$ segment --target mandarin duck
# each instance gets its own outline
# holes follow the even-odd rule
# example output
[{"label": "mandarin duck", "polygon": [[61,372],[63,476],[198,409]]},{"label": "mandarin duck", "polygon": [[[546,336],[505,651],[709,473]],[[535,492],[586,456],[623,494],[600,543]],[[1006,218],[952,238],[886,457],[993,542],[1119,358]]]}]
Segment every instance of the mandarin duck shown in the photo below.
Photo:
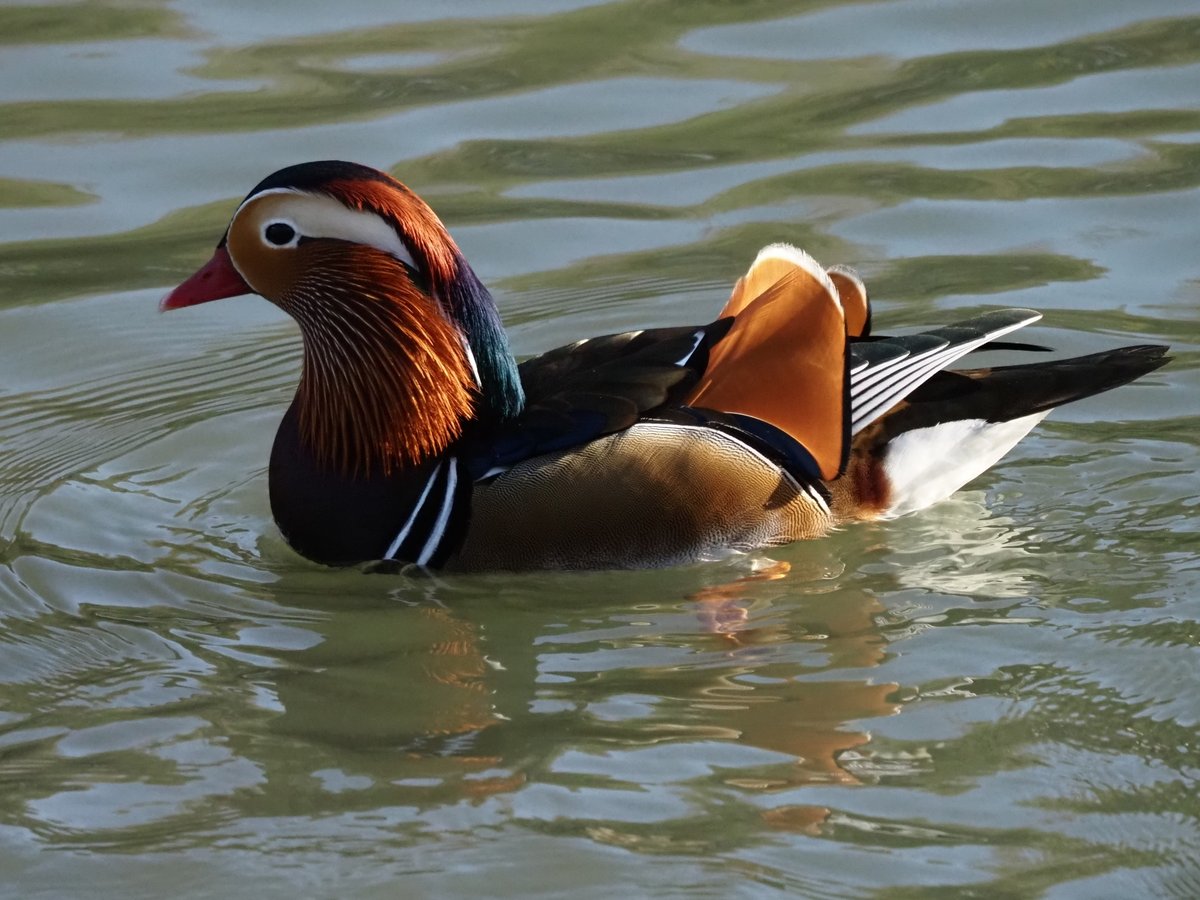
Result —
[{"label": "mandarin duck", "polygon": [[340,160],[289,166],[262,180],[240,204],[209,262],[162,299],[164,311],[247,293],[261,294],[297,321],[304,356],[296,395],[279,425],[269,463],[269,492],[273,514],[288,543],[303,556],[332,566],[382,560],[459,570],[665,567],[824,535],[843,523],[900,516],[944,499],[996,462],[1053,408],[1129,382],[1167,362],[1165,346],[1128,346],[1071,359],[1001,367],[946,370],[956,360],[983,346],[1041,350],[996,339],[1041,317],[1028,309],[1003,309],[914,335],[872,335],[868,292],[847,267],[823,268],[800,249],[780,243],[763,248],[714,322],[591,337],[516,363],[491,296],[431,208],[402,183],[374,169]]}]

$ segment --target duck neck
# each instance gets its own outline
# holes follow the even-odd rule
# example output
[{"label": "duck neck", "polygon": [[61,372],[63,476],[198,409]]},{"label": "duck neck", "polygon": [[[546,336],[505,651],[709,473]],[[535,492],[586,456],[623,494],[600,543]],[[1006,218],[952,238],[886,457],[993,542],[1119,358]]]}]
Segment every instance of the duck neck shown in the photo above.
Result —
[{"label": "duck neck", "polygon": [[348,477],[368,476],[412,468],[440,455],[461,435],[465,422],[472,418],[479,393],[461,334],[433,301],[417,290],[400,290],[387,295],[351,290],[344,281],[337,297],[301,291],[288,304],[300,326],[304,341],[303,369],[294,404],[298,439],[320,467]]}]

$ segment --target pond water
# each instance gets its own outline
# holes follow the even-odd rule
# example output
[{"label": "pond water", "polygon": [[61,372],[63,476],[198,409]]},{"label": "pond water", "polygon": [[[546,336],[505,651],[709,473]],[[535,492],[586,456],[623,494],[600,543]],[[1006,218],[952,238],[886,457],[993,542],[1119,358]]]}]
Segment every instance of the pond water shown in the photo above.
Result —
[{"label": "pond water", "polygon": [[[254,4],[181,0],[171,3],[5,4],[0,10],[0,828],[1,893],[16,897],[888,896],[1200,897],[1199,665],[1200,13],[1194,0],[896,0],[892,2],[700,3],[677,0]],[[392,171],[433,203],[495,294],[519,354],[608,331],[709,320],[760,245],[785,239],[865,274],[882,328],[935,325],[994,306],[1033,306],[1047,316],[1023,335],[1073,354],[1144,341],[1172,343],[1176,361],[1138,383],[1059,411],[970,489],[922,514],[743,559],[658,572],[408,577],[322,569],[294,556],[270,522],[265,474],[269,445],[298,373],[295,327],[265,301],[246,297],[159,317],[157,299],[206,258],[239,197],[268,172],[324,156],[353,159]]]}]

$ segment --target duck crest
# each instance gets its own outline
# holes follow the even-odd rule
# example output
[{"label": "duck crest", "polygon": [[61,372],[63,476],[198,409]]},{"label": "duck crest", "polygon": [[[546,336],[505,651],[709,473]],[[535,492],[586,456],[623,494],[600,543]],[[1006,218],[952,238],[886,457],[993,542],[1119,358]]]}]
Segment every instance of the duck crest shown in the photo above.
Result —
[{"label": "duck crest", "polygon": [[457,275],[446,286],[444,296],[451,314],[463,329],[477,366],[482,392],[478,417],[485,420],[500,421],[515,419],[524,409],[525,397],[517,366],[509,348],[507,338],[492,296],[456,248]]}]

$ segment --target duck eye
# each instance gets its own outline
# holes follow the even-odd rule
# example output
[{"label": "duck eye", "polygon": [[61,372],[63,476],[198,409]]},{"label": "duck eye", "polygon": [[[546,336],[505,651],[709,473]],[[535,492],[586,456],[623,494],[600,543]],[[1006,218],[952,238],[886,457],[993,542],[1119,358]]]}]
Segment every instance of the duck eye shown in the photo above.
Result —
[{"label": "duck eye", "polygon": [[272,244],[278,246],[284,246],[290,243],[294,240],[296,233],[293,227],[283,222],[273,222],[266,227],[264,231],[264,235],[267,241]]}]

